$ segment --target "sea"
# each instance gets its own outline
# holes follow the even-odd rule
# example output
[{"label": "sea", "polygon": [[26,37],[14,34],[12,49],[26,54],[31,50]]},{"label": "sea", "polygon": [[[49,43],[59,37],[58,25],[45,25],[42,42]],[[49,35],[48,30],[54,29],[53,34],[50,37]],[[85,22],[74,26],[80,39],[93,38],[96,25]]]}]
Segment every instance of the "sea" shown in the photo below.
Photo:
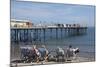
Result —
[{"label": "sea", "polygon": [[87,32],[86,34],[77,36],[72,36],[65,38],[64,37],[61,39],[55,40],[57,39],[53,39],[46,42],[46,45],[49,49],[54,50],[56,47],[57,49],[57,46],[61,47],[66,50],[66,47],[67,49],[69,45],[72,45],[73,48],[79,48],[80,52],[79,54],[82,58],[83,57],[89,58],[92,59],[90,58],[95,59],[95,27],[88,27]]},{"label": "sea", "polygon": [[[42,32],[41,35],[39,35],[41,38],[41,42],[37,41],[35,44],[35,45],[39,46],[37,45],[45,45],[48,50],[51,51],[55,50],[58,46],[64,49],[65,51],[67,49],[69,45],[72,45],[73,48],[79,48],[80,52],[79,51],[79,56],[84,57],[95,60],[95,27],[88,27],[87,30],[86,34],[82,35],[74,36],[65,36],[64,30],[61,31],[64,33],[60,34],[62,33],[59,31],[58,32],[58,38],[56,38],[56,34],[54,33],[56,33],[54,29],[52,32],[52,34],[49,32],[45,33],[45,42],[43,37],[42,33],[43,34]],[[22,47],[25,46],[23,47],[27,46],[31,46],[34,44],[31,45],[26,44],[28,45],[22,45],[24,44],[19,43],[21,48]],[[53,35],[52,36],[52,37],[49,36]],[[62,35],[62,37],[60,36]]]}]

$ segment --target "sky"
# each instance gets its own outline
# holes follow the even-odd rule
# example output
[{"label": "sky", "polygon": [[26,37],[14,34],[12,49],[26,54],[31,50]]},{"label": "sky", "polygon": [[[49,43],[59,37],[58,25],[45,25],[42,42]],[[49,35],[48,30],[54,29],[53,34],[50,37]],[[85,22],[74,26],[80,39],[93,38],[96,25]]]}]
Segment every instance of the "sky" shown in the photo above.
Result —
[{"label": "sky", "polygon": [[55,23],[60,23],[69,24],[78,23],[82,25],[93,26],[95,25],[95,6],[91,5],[83,5],[67,4],[63,4],[51,3],[47,3],[33,2],[19,1],[11,0],[11,19],[24,20],[29,20],[35,24],[36,23],[41,23],[39,22],[48,24]]}]

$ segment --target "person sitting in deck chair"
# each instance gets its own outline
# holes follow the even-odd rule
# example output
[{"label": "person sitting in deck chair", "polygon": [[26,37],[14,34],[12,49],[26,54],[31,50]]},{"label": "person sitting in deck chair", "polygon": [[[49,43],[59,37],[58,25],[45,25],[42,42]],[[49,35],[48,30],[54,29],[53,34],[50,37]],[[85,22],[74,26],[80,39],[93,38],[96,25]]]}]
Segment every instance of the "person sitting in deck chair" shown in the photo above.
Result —
[{"label": "person sitting in deck chair", "polygon": [[37,48],[36,49],[36,45],[33,45],[32,51],[31,55],[32,53],[32,56],[33,60],[37,62],[38,64],[39,60],[39,52]]},{"label": "person sitting in deck chair", "polygon": [[25,61],[23,62],[27,62],[29,59],[29,54],[30,52],[28,48],[26,47],[21,47],[21,59]]},{"label": "person sitting in deck chair", "polygon": [[64,60],[64,50],[62,49],[63,48],[57,47],[56,52],[57,56],[56,54],[57,60],[58,61],[59,61],[61,56],[62,60]]},{"label": "person sitting in deck chair", "polygon": [[48,51],[45,46],[46,45],[42,45],[39,49],[38,47],[38,50],[40,54],[40,59],[43,61],[47,61],[48,55]]}]

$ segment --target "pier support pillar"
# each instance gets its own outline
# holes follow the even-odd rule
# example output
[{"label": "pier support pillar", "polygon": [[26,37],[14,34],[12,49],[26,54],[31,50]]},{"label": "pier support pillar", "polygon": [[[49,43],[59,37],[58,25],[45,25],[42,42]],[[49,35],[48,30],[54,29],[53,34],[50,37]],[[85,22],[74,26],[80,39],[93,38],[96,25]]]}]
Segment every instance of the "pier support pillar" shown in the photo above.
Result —
[{"label": "pier support pillar", "polygon": [[43,28],[43,32],[44,38],[43,36],[44,42],[45,44],[45,34],[46,30],[45,32],[46,29]]},{"label": "pier support pillar", "polygon": [[65,30],[64,29],[65,33],[65,38],[67,35],[67,28],[64,28]]},{"label": "pier support pillar", "polygon": [[61,29],[61,40],[62,38],[62,27]]},{"label": "pier support pillar", "polygon": [[50,34],[50,39],[52,39],[52,28],[50,28],[50,33],[51,35]]},{"label": "pier support pillar", "polygon": [[77,35],[81,34],[80,33],[79,29],[78,27],[76,33],[77,31]]},{"label": "pier support pillar", "polygon": [[58,39],[58,28],[56,28],[56,39]]}]

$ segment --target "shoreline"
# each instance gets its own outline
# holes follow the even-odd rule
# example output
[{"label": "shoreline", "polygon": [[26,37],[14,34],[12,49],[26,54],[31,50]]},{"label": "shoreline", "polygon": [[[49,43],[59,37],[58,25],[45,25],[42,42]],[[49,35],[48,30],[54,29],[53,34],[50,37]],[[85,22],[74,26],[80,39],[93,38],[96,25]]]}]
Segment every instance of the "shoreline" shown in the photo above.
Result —
[{"label": "shoreline", "polygon": [[15,66],[19,67],[30,66],[40,65],[44,65],[55,64],[62,64],[73,63],[77,63],[90,62],[95,62],[95,58],[90,58],[92,59],[88,58],[82,57],[77,57],[77,58],[72,60],[72,61],[59,62],[52,62],[54,61],[48,62],[41,63],[43,62],[35,63],[37,62],[29,63],[11,63],[11,67],[17,67]]}]

